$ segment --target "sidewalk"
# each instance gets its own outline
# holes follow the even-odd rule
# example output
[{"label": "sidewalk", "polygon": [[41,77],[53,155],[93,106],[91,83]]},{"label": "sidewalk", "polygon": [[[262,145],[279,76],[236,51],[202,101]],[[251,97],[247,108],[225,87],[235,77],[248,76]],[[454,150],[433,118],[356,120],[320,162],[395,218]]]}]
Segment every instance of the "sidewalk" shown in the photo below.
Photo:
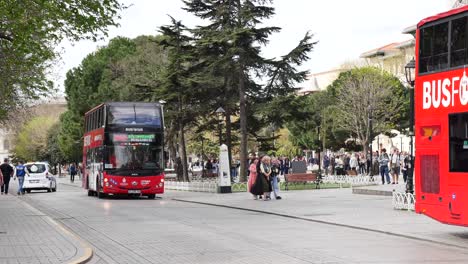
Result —
[{"label": "sidewalk", "polygon": [[373,195],[388,196],[392,196],[394,191],[398,192],[405,193],[406,189],[406,185],[405,183],[401,183],[399,184],[394,184],[396,185],[388,184],[382,185],[380,184],[376,185],[362,186],[352,187],[352,190],[353,194],[360,194]]},{"label": "sidewalk", "polygon": [[10,184],[10,194],[0,196],[0,263],[71,263],[84,263],[91,258],[92,254],[91,247],[82,240],[63,227],[51,218],[24,202],[21,196],[15,196],[17,184],[13,180]]},{"label": "sidewalk", "polygon": [[216,205],[272,214],[315,222],[317,225],[324,224],[338,225],[344,228],[362,229],[372,232],[384,233],[408,238],[452,245],[468,249],[468,230],[464,227],[451,226],[442,224],[433,220],[426,216],[407,211],[393,210],[390,196],[354,195],[350,189],[329,189],[327,190],[301,191],[284,191],[281,195],[284,199],[267,201],[253,200],[251,195],[247,193],[221,194],[197,193],[170,191],[166,192],[164,199],[170,199]]}]

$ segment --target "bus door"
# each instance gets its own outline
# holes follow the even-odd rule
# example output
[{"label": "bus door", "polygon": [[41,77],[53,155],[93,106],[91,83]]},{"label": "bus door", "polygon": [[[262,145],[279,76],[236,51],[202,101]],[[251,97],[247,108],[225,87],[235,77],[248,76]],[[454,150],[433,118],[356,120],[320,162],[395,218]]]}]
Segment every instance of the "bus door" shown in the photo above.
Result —
[{"label": "bus door", "polygon": [[[444,148],[443,147],[443,140],[444,136],[440,119],[436,117],[431,117],[433,118],[419,120],[415,133],[418,148],[416,149],[415,166],[415,175],[420,175],[416,180],[416,186],[418,186],[416,196],[417,203],[436,205],[443,205],[445,198],[443,197],[446,184],[446,178],[447,176],[441,173]],[[424,211],[424,207],[420,209]]]}]

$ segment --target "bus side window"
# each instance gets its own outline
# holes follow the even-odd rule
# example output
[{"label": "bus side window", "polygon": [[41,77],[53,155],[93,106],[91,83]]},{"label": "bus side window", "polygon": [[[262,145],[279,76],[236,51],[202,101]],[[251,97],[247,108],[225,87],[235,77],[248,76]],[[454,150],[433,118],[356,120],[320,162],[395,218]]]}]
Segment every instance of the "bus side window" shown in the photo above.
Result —
[{"label": "bus side window", "polygon": [[455,67],[465,65],[467,60],[466,56],[467,46],[466,39],[467,21],[467,17],[463,17],[452,21],[451,30],[451,42],[450,40],[451,49],[450,53],[451,67]]},{"label": "bus side window", "polygon": [[442,23],[434,26],[434,31],[433,38],[434,36],[433,47],[433,56],[434,70],[443,70],[448,68],[448,22]]}]

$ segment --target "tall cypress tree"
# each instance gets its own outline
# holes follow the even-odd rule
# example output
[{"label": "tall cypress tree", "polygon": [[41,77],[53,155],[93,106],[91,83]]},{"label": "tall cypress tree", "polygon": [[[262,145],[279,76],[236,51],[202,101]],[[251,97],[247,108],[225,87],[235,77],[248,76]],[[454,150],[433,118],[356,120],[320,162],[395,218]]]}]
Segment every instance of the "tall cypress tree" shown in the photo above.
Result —
[{"label": "tall cypress tree", "polygon": [[[272,33],[280,31],[280,27],[260,27],[262,21],[274,15],[274,8],[270,6],[273,1],[265,0],[184,0],[186,10],[200,18],[209,21],[209,25],[196,27],[193,32],[197,40],[196,45],[200,52],[200,57],[206,64],[208,69],[222,78],[222,90],[226,99],[223,103],[235,102],[228,105],[229,114],[237,105],[237,101],[239,106],[241,143],[240,151],[241,167],[241,180],[245,181],[247,169],[248,114],[252,113],[248,106],[267,101],[277,95],[287,94],[294,90],[294,84],[304,79],[306,72],[297,71],[295,67],[302,64],[307,58],[307,53],[312,50],[314,43],[310,43],[311,37],[308,33],[295,49],[279,60],[269,60],[261,57],[261,48],[268,43],[268,38]],[[258,77],[270,78],[266,85],[257,84]]]},{"label": "tall cypress tree", "polygon": [[178,180],[188,181],[188,169],[185,136],[186,125],[193,120],[191,113],[195,109],[191,109],[192,101],[194,98],[193,89],[190,88],[191,65],[193,61],[193,45],[191,44],[192,38],[186,35],[186,27],[180,22],[171,17],[172,23],[171,25],[161,27],[160,30],[163,35],[160,44],[167,49],[168,55],[168,63],[163,75],[163,85],[154,91],[159,97],[166,100],[169,113],[168,118],[173,120],[173,124],[178,130],[179,148],[180,162],[176,163],[178,174]]}]

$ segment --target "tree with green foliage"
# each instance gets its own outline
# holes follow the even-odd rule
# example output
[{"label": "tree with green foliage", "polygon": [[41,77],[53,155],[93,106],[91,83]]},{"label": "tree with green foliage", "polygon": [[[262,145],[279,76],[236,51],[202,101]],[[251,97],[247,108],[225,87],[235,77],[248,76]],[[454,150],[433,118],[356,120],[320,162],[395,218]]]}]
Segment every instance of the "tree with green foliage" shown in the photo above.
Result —
[{"label": "tree with green foliage", "polygon": [[117,25],[116,19],[119,18],[118,13],[126,7],[117,0],[95,1],[68,0],[56,1],[39,1],[28,0],[24,1],[0,1],[0,92],[0,98],[2,102],[0,106],[0,116],[5,116],[7,112],[21,105],[24,99],[34,99],[50,92],[53,86],[51,81],[47,80],[47,75],[55,58],[59,55],[55,50],[56,45],[65,38],[75,41],[86,39],[96,40],[99,36],[107,34],[108,27]]},{"label": "tree with green foliage", "polygon": [[62,153],[58,139],[58,135],[61,130],[60,128],[61,124],[60,122],[56,122],[51,126],[47,132],[46,151],[46,159],[51,165],[55,167],[55,166],[63,163],[67,161],[63,158],[66,156]]},{"label": "tree with green foliage", "polygon": [[[238,95],[240,129],[241,141],[240,151],[241,167],[241,180],[246,180],[247,162],[248,155],[247,150],[248,134],[249,128],[256,127],[257,123],[269,125],[272,121],[262,122],[266,119],[260,115],[255,115],[258,106],[262,103],[269,103],[275,96],[286,95],[296,89],[295,84],[304,80],[307,72],[299,71],[295,69],[308,59],[307,53],[311,51],[315,43],[310,42],[311,37],[308,33],[291,52],[279,59],[266,59],[261,56],[261,46],[268,44],[268,38],[271,34],[280,31],[279,27],[260,27],[263,20],[271,18],[274,14],[274,8],[268,5],[273,1],[255,0],[227,0],[223,1],[201,0],[185,0],[186,10],[205,20],[209,21],[209,25],[196,28],[193,33],[199,38],[196,45],[202,48],[202,54],[214,54],[210,56],[200,56],[201,60],[206,59],[205,64],[212,70],[218,69],[226,75],[218,75],[217,82],[220,78],[224,84],[222,91],[230,89]],[[266,84],[260,84],[257,78],[265,78]],[[259,122],[251,122],[247,125],[248,119]]]},{"label": "tree with green foliage", "polygon": [[408,92],[399,80],[399,79],[387,72],[375,67],[365,67],[354,69],[341,73],[338,78],[328,89],[335,95],[336,105],[336,112],[334,123],[343,130],[348,131],[350,137],[356,138],[362,146],[363,150],[367,152],[369,144],[373,137],[369,138],[369,117],[372,117],[373,127],[373,132],[376,133],[384,132],[394,128],[398,128],[402,129],[404,126],[404,120],[408,120],[409,99]]},{"label": "tree with green foliage", "polygon": [[13,151],[15,158],[24,161],[36,161],[45,160],[48,158],[47,141],[47,133],[52,126],[53,126],[55,122],[53,118],[47,117],[36,117],[27,123],[18,134],[15,139],[15,146]]}]

